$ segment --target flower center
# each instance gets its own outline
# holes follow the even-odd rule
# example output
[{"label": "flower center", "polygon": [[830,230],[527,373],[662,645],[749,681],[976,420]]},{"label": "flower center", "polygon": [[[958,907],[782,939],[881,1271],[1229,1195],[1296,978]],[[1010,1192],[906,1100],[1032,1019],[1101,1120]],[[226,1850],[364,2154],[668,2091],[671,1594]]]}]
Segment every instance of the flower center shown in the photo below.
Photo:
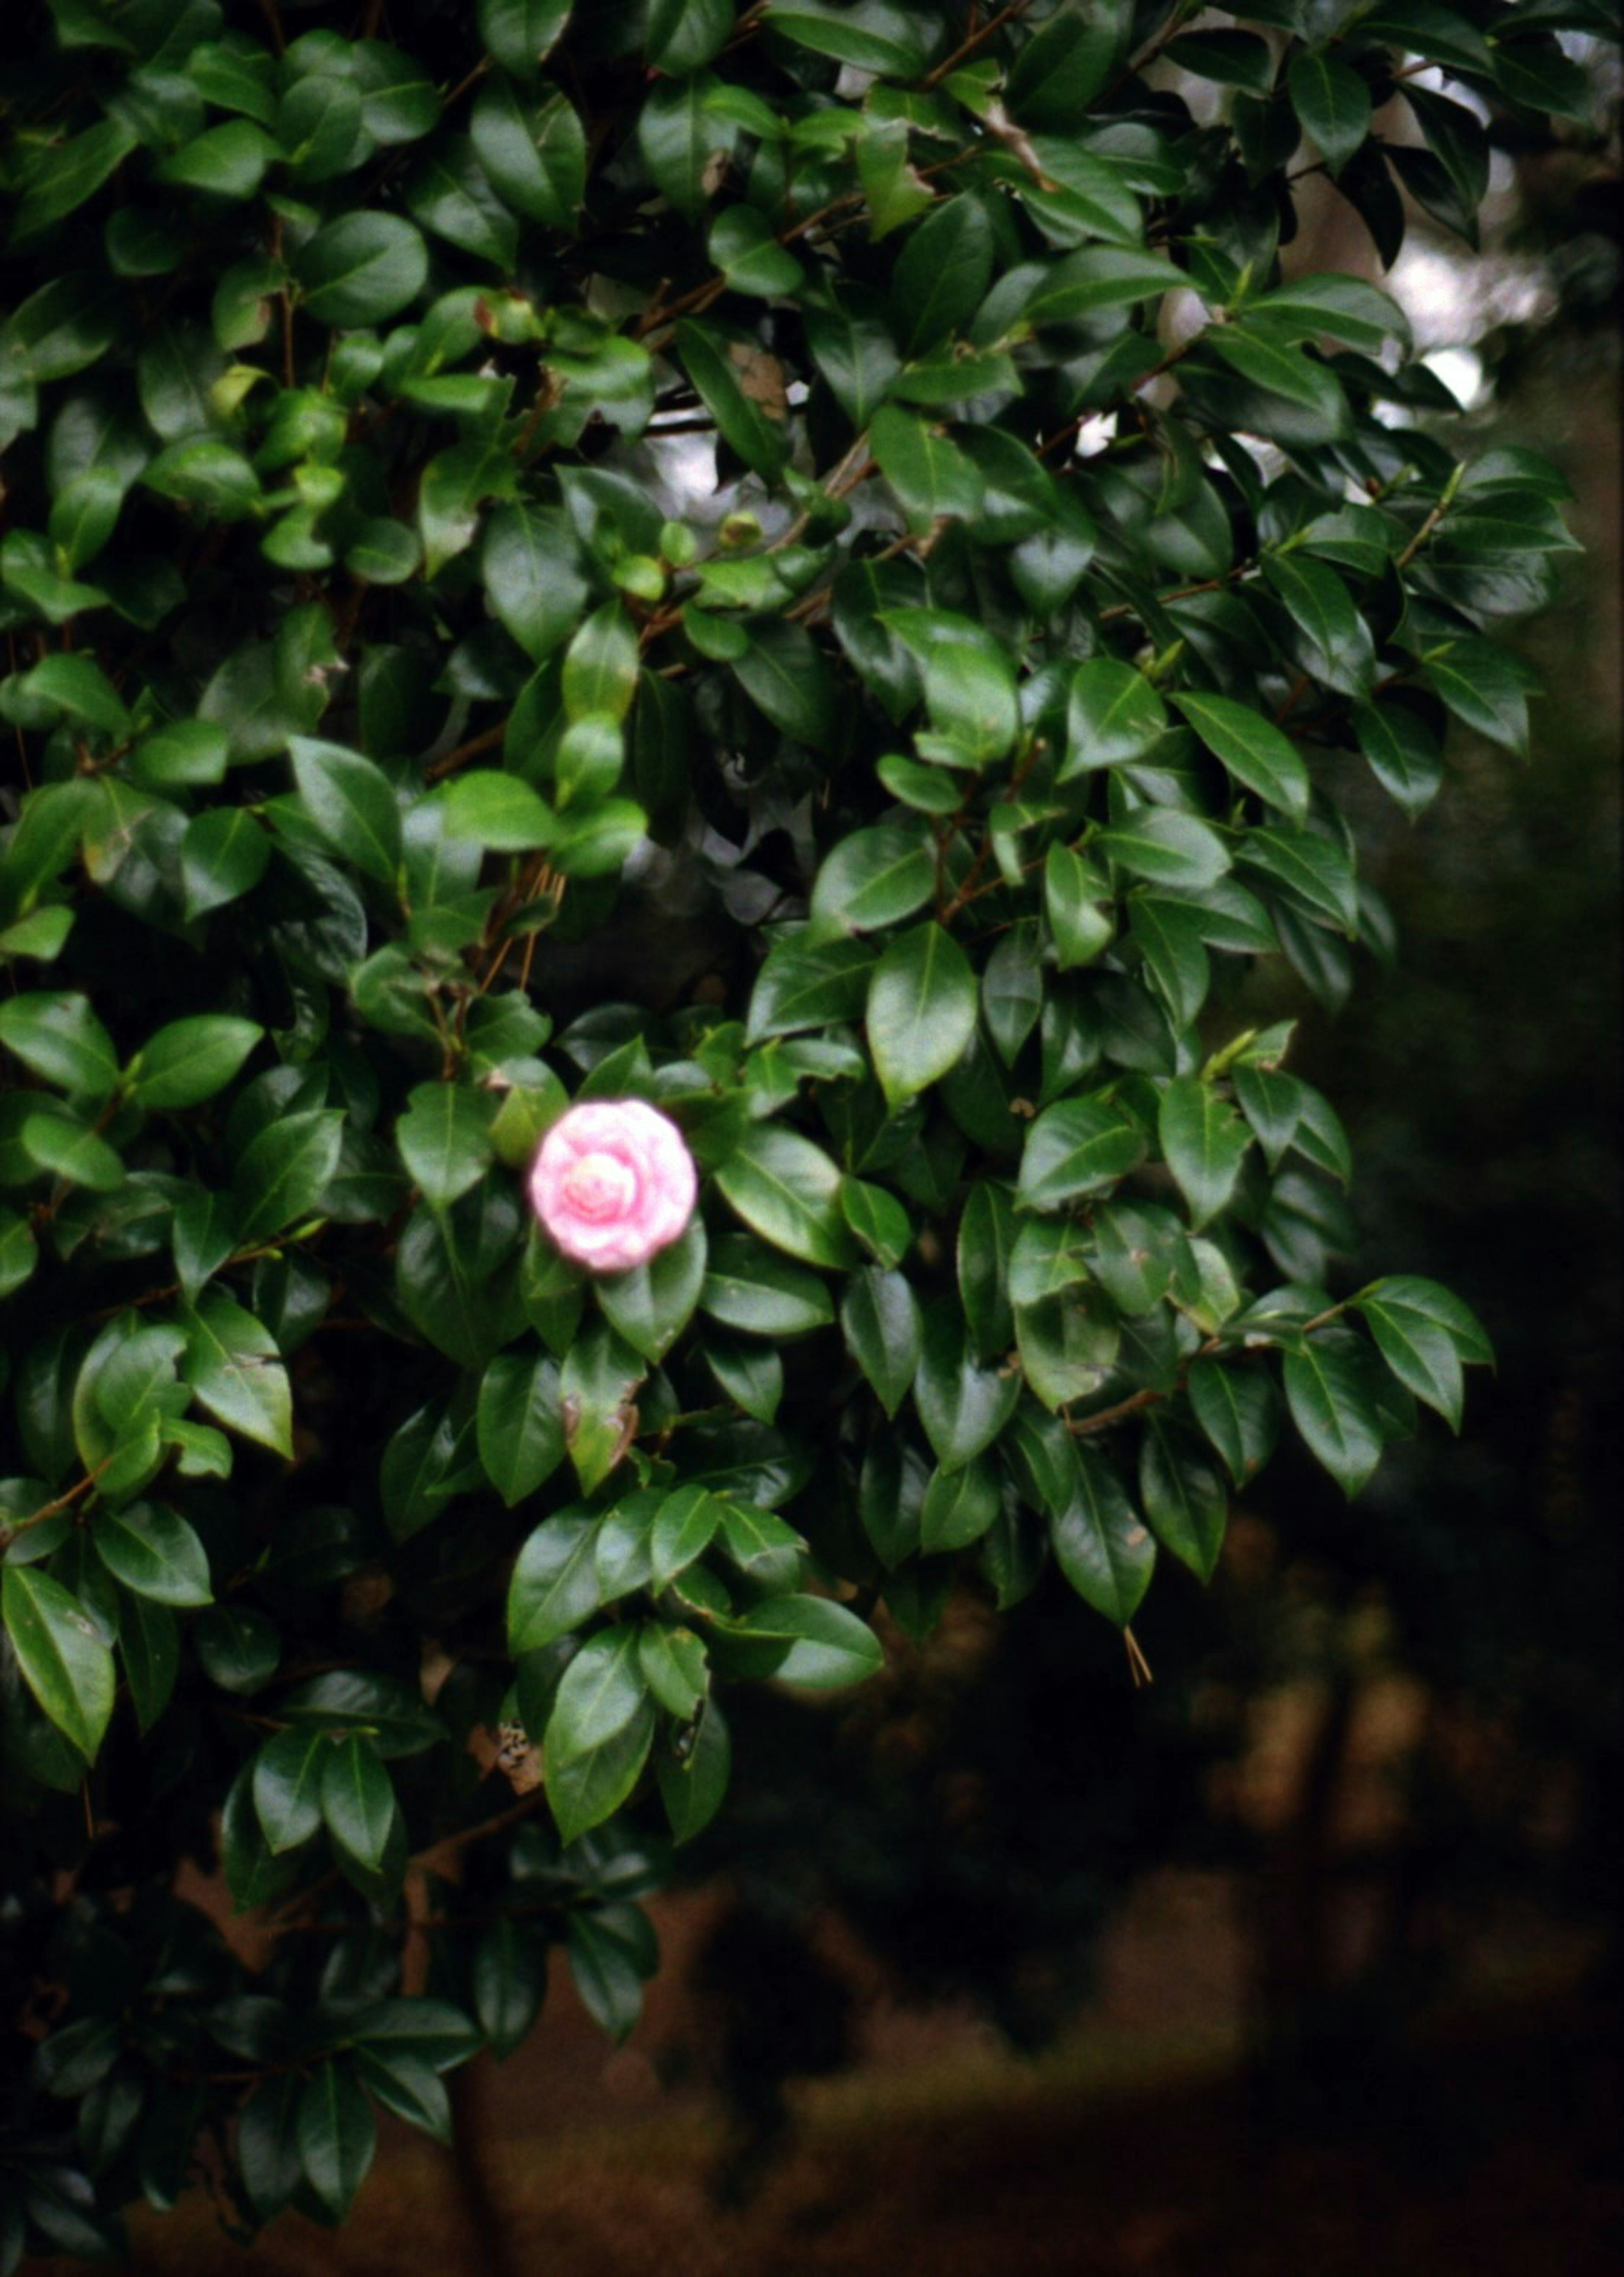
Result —
[{"label": "flower center", "polygon": [[634,1171],[616,1155],[597,1151],[580,1156],[566,1173],[562,1182],[563,1197],[573,1214],[591,1222],[605,1222],[624,1215],[636,1199],[637,1180]]}]

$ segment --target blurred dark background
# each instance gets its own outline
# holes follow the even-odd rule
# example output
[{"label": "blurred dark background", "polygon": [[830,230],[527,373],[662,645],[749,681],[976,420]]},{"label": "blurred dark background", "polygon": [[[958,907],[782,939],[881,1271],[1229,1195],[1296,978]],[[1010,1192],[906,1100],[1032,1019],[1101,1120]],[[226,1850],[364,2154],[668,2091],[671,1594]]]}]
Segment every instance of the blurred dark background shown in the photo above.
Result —
[{"label": "blurred dark background", "polygon": [[[1355,1145],[1358,1245],[1345,1286],[1389,1268],[1437,1276],[1469,1299],[1495,1340],[1498,1375],[1475,1379],[1460,1443],[1431,1418],[1353,1505],[1308,1462],[1285,1450],[1239,1508],[1211,1588],[1170,1570],[1136,1626],[1156,1681],[1135,1690],[1117,1639],[1054,1583],[999,1622],[966,1593],[924,1648],[894,1636],[891,1669],[854,1703],[764,1702],[743,1732],[735,1798],[657,1914],[667,1963],[629,2046],[611,2053],[560,1976],[531,2048],[469,2075],[450,2159],[401,2135],[339,2238],[284,2220],[242,2263],[197,2208],[136,2226],[136,2266],[152,2271],[478,2269],[482,2272],[1046,2271],[1198,2277],[1276,2272],[1586,2273],[1620,2266],[1618,2009],[1620,1225],[1620,479],[1617,146],[1504,152],[1484,255],[1424,239],[1396,280],[1443,375],[1467,399],[1455,447],[1528,445],[1563,468],[1582,540],[1557,607],[1513,636],[1545,680],[1529,765],[1455,731],[1444,796],[1412,826],[1373,788],[1361,819],[1365,865],[1399,920],[1398,971],[1369,968],[1340,1018],[1270,993],[1262,1016],[1302,1015],[1295,1063],[1339,1105]],[[1296,267],[1368,267],[1359,227],[1331,194],[1304,211]]]}]

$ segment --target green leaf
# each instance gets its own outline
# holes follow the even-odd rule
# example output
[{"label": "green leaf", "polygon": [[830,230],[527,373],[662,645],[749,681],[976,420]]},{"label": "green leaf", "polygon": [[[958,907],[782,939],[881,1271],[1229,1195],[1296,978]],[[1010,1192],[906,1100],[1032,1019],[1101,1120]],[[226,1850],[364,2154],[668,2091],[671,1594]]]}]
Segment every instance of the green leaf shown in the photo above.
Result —
[{"label": "green leaf", "polygon": [[883,1667],[883,1652],[877,1636],[855,1613],[827,1598],[792,1594],[758,1603],[743,1614],[716,1625],[719,1659],[725,1641],[727,1662],[738,1674],[765,1677],[815,1689],[840,1688],[865,1679]]},{"label": "green leaf", "polygon": [[1334,177],[1363,143],[1371,126],[1372,98],[1365,80],[1347,64],[1320,50],[1302,50],[1293,57],[1288,68],[1287,81],[1292,103],[1302,126]]},{"label": "green leaf", "polygon": [[1184,901],[1139,893],[1129,902],[1130,928],[1144,958],[1146,967],[1177,1028],[1187,1026],[1196,1019],[1205,1001],[1210,981],[1210,966],[1203,940],[1205,926],[1202,913]]},{"label": "green leaf", "polygon": [[19,689],[29,697],[109,741],[126,741],[132,732],[131,714],[99,666],[90,657],[78,653],[49,654],[20,677]]},{"label": "green leaf", "polygon": [[1417,1276],[1391,1275],[1370,1285],[1357,1301],[1377,1298],[1386,1307],[1418,1312],[1439,1324],[1449,1336],[1460,1358],[1468,1364],[1494,1365],[1494,1355],[1489,1338],[1473,1312],[1460,1298],[1437,1283]]},{"label": "green leaf", "polygon": [[225,1426],[291,1459],[293,1455],[291,1391],[286,1370],[280,1360],[275,1340],[253,1315],[218,1291],[205,1291],[194,1306],[182,1304],[179,1315],[188,1340],[181,1373],[200,1404]]},{"label": "green leaf", "polygon": [[591,1321],[565,1355],[560,1379],[560,1399],[567,1447],[583,1494],[591,1494],[624,1455],[636,1420],[635,1397],[647,1371],[642,1358],[603,1321]]},{"label": "green leaf", "polygon": [[216,807],[195,815],[187,826],[180,845],[180,863],[187,916],[192,919],[242,897],[259,883],[269,866],[271,850],[271,837],[248,807]]},{"label": "green leaf", "polygon": [[[815,941],[799,933],[774,943],[756,977],[751,994],[746,1039],[749,1043],[860,1018],[874,958],[874,951],[862,941],[841,937]],[[842,841],[820,868],[814,893],[820,891],[834,863],[854,840],[870,834],[857,831]],[[910,846],[907,858],[924,849]]]},{"label": "green leaf", "polygon": [[[686,224],[696,224],[711,194],[710,179],[715,163],[732,149],[737,129],[708,100],[719,84],[708,72],[657,81],[642,102],[637,126],[637,146],[652,183]],[[682,360],[703,393],[705,390],[685,354]]]},{"label": "green leaf", "polygon": [[507,80],[486,80],[474,104],[470,122],[471,139],[484,171],[506,202],[516,212],[558,232],[572,231],[586,188],[587,146],[582,122],[567,97],[556,89],[539,102],[522,101]]},{"label": "green leaf", "polygon": [[1218,84],[1239,88],[1260,98],[1268,98],[1273,86],[1275,60],[1268,43],[1255,34],[1229,30],[1215,30],[1181,34],[1167,50],[1167,60],[1181,70]]},{"label": "green leaf", "polygon": [[780,244],[766,217],[751,206],[737,205],[728,208],[713,224],[707,244],[711,260],[726,277],[731,290],[759,297],[772,298],[794,295],[804,281],[804,272],[788,249]]},{"label": "green leaf", "polygon": [[770,0],[766,20],[772,32],[813,52],[880,75],[911,79],[924,66],[927,35],[894,0],[865,0],[858,9],[839,9],[824,0]]},{"label": "green leaf", "polygon": [[118,1612],[119,1651],[139,1728],[143,1736],[151,1730],[172,1695],[179,1668],[179,1633],[178,1621],[168,1607],[138,1594],[123,1594]]},{"label": "green leaf", "polygon": [[814,1275],[744,1236],[724,1236],[712,1244],[700,1298],[702,1309],[726,1325],[749,1336],[782,1339],[805,1334],[834,1321],[835,1307],[826,1285]]},{"label": "green leaf", "polygon": [[943,517],[973,515],[981,503],[984,487],[981,475],[972,460],[919,417],[888,405],[875,413],[870,429],[870,448],[901,506],[911,515],[928,522]]},{"label": "green leaf", "polygon": [[402,851],[400,811],[387,777],[372,762],[340,746],[296,735],[290,739],[289,747],[303,810],[325,842],[368,876],[385,885],[394,884]]},{"label": "green leaf", "polygon": [[628,1624],[590,1638],[564,1671],[542,1740],[548,1799],[561,1839],[568,1844],[612,1815],[628,1797],[646,1760],[654,1729],[654,1713],[638,1657],[637,1629]]},{"label": "green leaf", "polygon": [[1157,1415],[1152,1415],[1140,1445],[1139,1486],[1145,1513],[1156,1539],[1204,1582],[1212,1577],[1222,1547],[1229,1513],[1229,1498],[1222,1479],[1195,1439],[1170,1428]]},{"label": "green leaf", "polygon": [[1167,716],[1160,697],[1140,671],[1112,658],[1102,656],[1085,660],[1073,673],[1068,691],[1066,753],[1056,779],[1064,781],[1086,770],[1135,762],[1147,755],[1168,730]]},{"label": "green leaf", "polygon": [[[851,931],[876,930],[900,921],[927,903],[935,891],[936,868],[934,848],[926,832],[918,825],[882,824],[851,831],[835,846],[820,865],[812,890],[811,914],[815,928],[823,933],[835,924]],[[827,960],[833,945],[824,940],[807,946],[797,939],[783,945],[786,951],[798,948],[815,960]],[[866,953],[860,958],[860,971],[872,980],[873,959]],[[843,990],[833,1001],[842,1009],[851,999]],[[828,1002],[827,993],[811,991],[813,1002]],[[857,971],[859,963],[854,959],[836,972]],[[867,994],[866,986],[855,996],[859,1009]],[[795,960],[785,957],[793,972]],[[813,1024],[804,1018],[797,1025]]]},{"label": "green leaf", "polygon": [[1382,704],[1371,702],[1354,705],[1352,719],[1360,750],[1380,783],[1412,821],[1427,808],[1442,786],[1442,764],[1437,741],[1414,714],[1396,703]]},{"label": "green leaf", "polygon": [[715,1178],[722,1195],[743,1222],[774,1246],[812,1264],[844,1269],[857,1263],[857,1252],[840,1207],[841,1172],[823,1150],[788,1129],[762,1123],[748,1130]]},{"label": "green leaf", "polygon": [[841,1205],[844,1219],[866,1252],[886,1268],[899,1265],[913,1243],[913,1230],[904,1206],[885,1188],[847,1177],[842,1183]]},{"label": "green leaf", "polygon": [[980,1364],[968,1341],[965,1324],[950,1305],[937,1304],[926,1314],[921,1353],[914,1383],[915,1404],[928,1439],[942,1470],[957,1469],[993,1443],[1013,1412],[1021,1390],[1018,1375]]},{"label": "green leaf", "polygon": [[260,1688],[276,1671],[280,1658],[280,1641],[276,1626],[268,1616],[248,1606],[216,1606],[194,1626],[191,1638],[200,1664],[210,1680],[229,1692],[250,1694]]},{"label": "green leaf", "polygon": [[1028,1209],[1050,1209],[1086,1196],[1107,1193],[1146,1157],[1147,1145],[1142,1131],[1123,1108],[1109,1099],[1098,1095],[1060,1101],[1045,1109],[1029,1126],[1023,1150],[1018,1191],[1019,1201]]},{"label": "green leaf", "polygon": [[812,361],[854,429],[867,429],[903,363],[887,322],[885,305],[878,294],[859,285],[830,285],[822,299],[804,298],[801,307]]},{"label": "green leaf", "polygon": [[978,1003],[976,979],[961,947],[941,925],[930,922],[914,927],[890,942],[873,971],[867,996],[865,1024],[876,1074],[893,1109],[945,1074],[964,1056],[974,1032]]},{"label": "green leaf", "polygon": [[1200,892],[1213,885],[1231,866],[1229,850],[1211,826],[1192,815],[1167,808],[1155,807],[1141,810],[1118,826],[1101,831],[1089,845],[1133,874],[1171,889]]},{"label": "green leaf", "polygon": [[1284,1355],[1284,1380],[1287,1403],[1293,1422],[1311,1453],[1336,1479],[1350,1499],[1364,1485],[1380,1460],[1383,1441],[1378,1415],[1364,1376],[1347,1352],[1310,1336]]},{"label": "green leaf", "polygon": [[1084,1444],[1075,1444],[1072,1491],[1063,1507],[1050,1512],[1050,1538],[1057,1563],[1069,1583],[1088,1605],[1120,1627],[1128,1624],[1147,1589],[1155,1557],[1155,1544],[1107,1458]]},{"label": "green leaf", "polygon": [[531,658],[538,662],[548,656],[580,621],[590,590],[579,568],[579,545],[564,518],[525,505],[500,506],[488,518],[482,546],[481,568],[487,598],[495,616]]},{"label": "green leaf", "polygon": [[149,1110],[172,1111],[194,1106],[213,1096],[231,1081],[265,1032],[256,1023],[225,1015],[200,1015],[172,1022],[156,1032],[141,1050],[126,1072],[126,1089],[133,1101]]},{"label": "green leaf", "polygon": [[1186,286],[1186,275],[1168,260],[1128,247],[1094,246],[1066,255],[1045,267],[1036,287],[1019,309],[1023,323],[1035,328],[1090,317],[1109,310],[1125,308]]},{"label": "green leaf", "polygon": [[490,1131],[498,1102],[493,1093],[465,1085],[432,1083],[417,1085],[408,1095],[408,1109],[396,1123],[395,1140],[407,1171],[429,1203],[446,1206],[469,1189],[488,1170],[494,1158]]},{"label": "green leaf", "polygon": [[591,1519],[560,1514],[546,1519],[528,1537],[514,1570],[507,1600],[507,1629],[510,1652],[515,1656],[539,1649],[583,1625],[600,1603],[600,1588],[594,1556],[596,1527]]},{"label": "green leaf", "polygon": [[454,2134],[448,2092],[432,2068],[403,2049],[385,2052],[362,2044],[355,2050],[357,2073],[380,2105],[407,2123],[449,2148]]},{"label": "green leaf", "polygon": [[116,1512],[103,1507],[95,1513],[91,1531],[97,1554],[110,1573],[136,1595],[170,1606],[195,1607],[213,1602],[208,1556],[194,1529],[179,1514],[160,1504],[136,1503]]},{"label": "green leaf", "polygon": [[334,2223],[344,2220],[370,2170],[376,2150],[376,2125],[365,2093],[350,2072],[332,2061],[322,2063],[309,2079],[300,2095],[296,2122],[298,2144],[306,2182],[323,2211]]},{"label": "green leaf", "polygon": [[0,1611],[24,1679],[45,1715],[88,1763],[94,1761],[112,1712],[116,1684],[112,1655],[90,1618],[66,1588],[36,1567],[8,1564],[0,1576]]},{"label": "green leaf", "polygon": [[1310,788],[1307,769],[1300,756],[1284,733],[1251,707],[1230,698],[1184,690],[1171,699],[1200,738],[1239,783],[1300,822],[1307,818]]},{"label": "green leaf", "polygon": [[1260,1367],[1239,1365],[1227,1358],[1197,1358],[1190,1368],[1186,1383],[1192,1407],[1198,1422],[1221,1456],[1237,1489],[1244,1489],[1262,1468],[1275,1448],[1278,1425],[1277,1401],[1270,1377]]},{"label": "green leaf", "polygon": [[105,1097],[117,1081],[117,1062],[112,1042],[85,996],[64,993],[28,992],[0,1001],[0,1043],[32,1070],[71,1097],[94,1102]]},{"label": "green leaf", "polygon": [[262,1129],[243,1149],[233,1170],[232,1197],[240,1245],[251,1245],[278,1231],[315,1208],[337,1170],[346,1121],[341,1110],[315,1108],[290,1114]]},{"label": "green leaf", "polygon": [[755,704],[782,732],[820,752],[830,750],[835,722],[835,689],[823,654],[803,627],[783,621],[762,620],[751,626],[748,644],[740,655],[729,660],[729,669]]},{"label": "green leaf", "polygon": [[1268,551],[1261,560],[1264,579],[1279,598],[1303,636],[1299,653],[1315,678],[1344,694],[1361,697],[1369,692],[1376,678],[1376,660],[1372,634],[1341,578],[1333,570],[1303,556]]},{"label": "green leaf", "polygon": [[325,1763],[333,1750],[326,1736],[318,1730],[293,1728],[279,1732],[263,1744],[254,1761],[252,1778],[253,1803],[271,1854],[279,1854],[301,1845],[316,1833],[322,1822],[322,1790]]},{"label": "green leaf", "polygon": [[324,1748],[320,1793],[322,1816],[338,1850],[370,1873],[381,1872],[397,1807],[391,1777],[367,1739],[351,1732]]},{"label": "green leaf", "polygon": [[1287,831],[1269,826],[1248,831],[1239,849],[1244,864],[1262,872],[1311,913],[1328,919],[1350,938],[1356,936],[1360,920],[1358,891],[1350,860],[1338,845],[1310,830]]},{"label": "green leaf", "polygon": [[638,665],[637,635],[621,603],[610,601],[588,617],[570,641],[563,660],[560,691],[567,716],[572,720],[601,716],[619,722],[629,709],[636,691]]},{"label": "green leaf", "polygon": [[572,0],[477,0],[477,19],[479,37],[484,48],[505,72],[526,84],[533,82],[545,58],[564,28],[570,14]]},{"label": "green leaf", "polygon": [[12,1293],[31,1277],[37,1261],[37,1241],[31,1223],[12,1211],[0,1208],[0,1300]]},{"label": "green leaf", "polygon": [[994,232],[986,210],[976,199],[961,195],[948,199],[931,212],[911,232],[892,273],[892,301],[898,342],[905,357],[915,358],[966,324],[984,297],[992,278],[995,256]]},{"label": "green leaf", "polygon": [[923,1321],[919,1303],[907,1279],[898,1272],[865,1267],[850,1275],[840,1311],[846,1344],[889,1417],[895,1417],[915,1377],[922,1349]]},{"label": "green leaf", "polygon": [[480,1459],[487,1476],[509,1509],[533,1495],[564,1459],[565,1442],[557,1362],[545,1356],[512,1350],[492,1359],[481,1381],[477,1405],[477,1440]]},{"label": "green leaf", "polygon": [[1164,1158],[1190,1208],[1192,1224],[1199,1229],[1224,1210],[1232,1193],[1252,1134],[1238,1115],[1217,1095],[1213,1086],[1193,1076],[1172,1078],[1162,1094],[1158,1113],[1158,1131]]},{"label": "green leaf", "polygon": [[1109,944],[1115,932],[1109,883],[1102,873],[1064,844],[1052,842],[1045,857],[1043,876],[1044,912],[1054,944],[1056,966],[1063,971],[1092,962]]},{"label": "green leaf", "polygon": [[680,1845],[693,1839],[713,1820],[725,1796],[731,1769],[731,1745],[728,1726],[713,1699],[705,1704],[690,1750],[681,1759],[664,1750],[656,1755],[656,1776],[675,1840]]},{"label": "green leaf", "polygon": [[428,275],[428,253],[420,232],[400,216],[375,211],[347,213],[315,232],[294,261],[306,312],[318,324],[344,327],[375,325],[400,314],[421,292]]},{"label": "green leaf", "polygon": [[470,1982],[474,2013],[497,2060],[503,2060],[523,2045],[540,2014],[545,1996],[550,1940],[538,1926],[504,1915],[481,1932],[472,1952]]},{"label": "green leaf", "polygon": [[1422,666],[1422,677],[1452,712],[1471,730],[1491,742],[1526,756],[1529,746],[1527,688],[1510,658],[1486,640],[1458,639],[1451,644],[1446,653],[1430,654]]},{"label": "green leaf", "polygon": [[671,1243],[644,1265],[622,1273],[596,1276],[595,1284],[599,1305],[612,1325],[631,1347],[652,1364],[660,1361],[687,1324],[698,1302],[708,1259],[704,1223],[697,1216],[676,1241]]},{"label": "green leaf", "polygon": [[280,155],[274,139],[249,119],[237,119],[214,126],[189,141],[158,165],[156,178],[166,183],[194,188],[224,199],[240,201],[253,197],[269,164]]},{"label": "green leaf", "polygon": [[660,1590],[702,1556],[722,1522],[723,1504],[706,1489],[697,1484],[681,1487],[660,1502],[653,1526],[651,1547],[651,1573],[654,1588]]},{"label": "green leaf", "polygon": [[[770,485],[776,482],[788,454],[788,438],[782,426],[766,416],[745,392],[741,378],[756,350],[744,350],[743,362],[731,359],[721,335],[688,318],[681,318],[675,327],[675,342],[683,367],[727,444],[749,468]],[[646,122],[653,105],[645,103],[644,117]]]},{"label": "green leaf", "polygon": [[1488,1343],[1467,1306],[1437,1284],[1411,1276],[1392,1276],[1377,1283],[1353,1301],[1367,1321],[1378,1350],[1399,1381],[1460,1431],[1463,1399],[1461,1360],[1486,1363],[1491,1357]]},{"label": "green leaf", "polygon": [[985,1178],[972,1185],[961,1215],[956,1248],[956,1276],[977,1356],[984,1361],[1003,1353],[1013,1336],[1013,1321],[1008,1296],[1008,1277],[1017,1225],[1012,1198],[1007,1188]]},{"label": "green leaf", "polygon": [[466,840],[498,852],[526,852],[552,845],[561,832],[557,816],[534,789],[512,775],[486,769],[461,776],[440,795],[448,837]]}]

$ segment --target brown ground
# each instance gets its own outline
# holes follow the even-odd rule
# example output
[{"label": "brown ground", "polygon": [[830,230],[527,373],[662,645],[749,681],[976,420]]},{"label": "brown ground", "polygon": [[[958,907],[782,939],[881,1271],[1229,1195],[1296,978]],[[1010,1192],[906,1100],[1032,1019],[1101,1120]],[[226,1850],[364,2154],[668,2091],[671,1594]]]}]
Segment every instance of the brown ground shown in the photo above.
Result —
[{"label": "brown ground", "polygon": [[[1348,2079],[1337,2120],[1256,2125],[1241,2083],[1233,2006],[1240,1946],[1220,1928],[1234,1896],[1213,1877],[1164,1877],[1151,1887],[1112,1943],[1105,1984],[1083,2032],[1039,2063],[1015,2060],[963,2014],[909,2017],[874,2001],[858,2071],[795,2090],[795,2136],[747,2209],[718,2212],[705,2189],[726,2141],[718,2106],[702,2083],[662,2090],[655,2064],[703,2021],[675,1990],[664,1990],[630,2048],[611,2053],[560,1980],[535,2043],[501,2070],[485,2062],[471,2075],[469,2101],[511,2259],[506,2271],[480,2245],[449,2157],[390,2122],[355,2220],[335,2236],[287,2214],[245,2256],[220,2236],[200,2195],[171,2215],[133,2218],[133,2266],[144,2277],[1614,2277],[1624,2261],[1624,2190],[1614,2179],[1618,2097],[1599,2023],[1570,1985],[1501,1995],[1435,2032],[1399,2072]],[[711,1911],[704,1897],[667,1907],[663,1926],[673,1961]]]}]

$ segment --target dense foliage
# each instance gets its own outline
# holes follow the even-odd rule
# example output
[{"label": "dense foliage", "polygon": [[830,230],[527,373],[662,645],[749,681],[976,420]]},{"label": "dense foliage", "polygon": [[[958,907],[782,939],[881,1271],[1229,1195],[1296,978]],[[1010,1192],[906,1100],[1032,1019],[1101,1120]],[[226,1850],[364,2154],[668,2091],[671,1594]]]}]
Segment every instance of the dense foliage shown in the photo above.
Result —
[{"label": "dense foliage", "polygon": [[[1189,6],[608,0],[370,6],[340,26],[216,0],[51,0],[5,84],[0,708],[13,738],[0,837],[4,1655],[7,2083],[0,2107],[0,2270],[31,2245],[94,2252],[133,2195],[165,2205],[202,2166],[243,2233],[288,2204],[336,2220],[367,2172],[377,2104],[444,2134],[446,2070],[531,2029],[555,1944],[607,2030],[629,2030],[656,1953],[637,1900],[726,1800],[729,1737],[761,1681],[840,1687],[881,1665],[876,1622],[924,1637],[961,1581],[1007,1609],[1057,1571],[1125,1636],[1160,1554],[1210,1574],[1229,1507],[1290,1423],[1350,1494],[1425,1404],[1455,1425],[1483,1333],[1445,1290],[1403,1275],[1335,1296],[1351,1162],[1337,1111],[1235,1008],[1254,959],[1280,956],[1330,1007],[1393,945],[1336,795],[1361,765],[1411,814],[1437,792],[1446,718],[1521,751],[1529,676],[1484,628],[1546,599],[1567,535],[1551,470],[1517,450],[1457,462],[1427,422],[1451,405],[1387,294],[1352,277],[1288,274],[1294,176],[1328,171],[1391,263],[1412,212],[1471,236],[1497,133],[1588,114],[1590,88],[1556,34],[1608,26],[1590,1],[1405,8],[1274,0],[1212,29]],[[633,1099],[673,1118],[701,1171],[698,1214],[646,1267],[593,1276],[564,1260],[526,1209],[524,1171],[569,1101]],[[223,1879],[255,1940],[229,1946],[174,1886],[182,1860]]]}]

